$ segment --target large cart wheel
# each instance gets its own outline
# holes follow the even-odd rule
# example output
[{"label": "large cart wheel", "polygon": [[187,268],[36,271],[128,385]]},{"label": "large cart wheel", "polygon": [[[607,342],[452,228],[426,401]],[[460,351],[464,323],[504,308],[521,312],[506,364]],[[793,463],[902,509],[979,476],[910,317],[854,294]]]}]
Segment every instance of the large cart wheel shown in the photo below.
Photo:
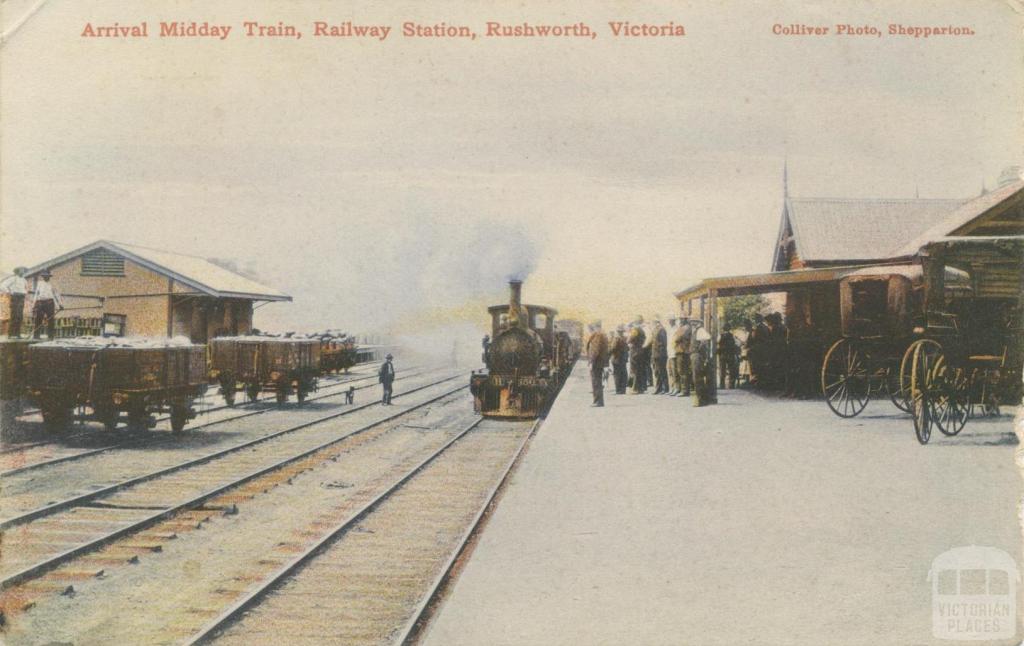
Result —
[{"label": "large cart wheel", "polygon": [[822,366],[821,377],[822,391],[831,410],[837,415],[844,418],[854,417],[864,410],[869,400],[869,380],[863,353],[852,340],[843,338],[833,344],[825,356]]},{"label": "large cart wheel", "polygon": [[920,444],[924,445],[929,442],[931,435],[931,429],[934,422],[934,401],[937,396],[933,375],[937,363],[942,356],[942,346],[933,340],[923,339],[914,342],[905,352],[911,356],[910,363],[911,385],[911,408],[916,436]]},{"label": "large cart wheel", "polygon": [[953,368],[944,355],[940,354],[931,373],[932,391],[935,395],[932,399],[933,417],[936,425],[944,435],[955,436],[965,427],[970,414],[970,383],[964,368]]},{"label": "large cart wheel", "polygon": [[899,365],[889,368],[886,375],[888,392],[891,401],[898,409],[906,413],[911,413],[911,393],[910,389],[912,353],[905,353],[901,359]]},{"label": "large cart wheel", "polygon": [[183,431],[189,418],[189,407],[187,403],[174,403],[171,405],[170,418],[172,432],[179,433]]},{"label": "large cart wheel", "polygon": [[246,386],[246,394],[248,399],[251,404],[257,401],[260,390],[260,386],[257,384],[251,384]]}]

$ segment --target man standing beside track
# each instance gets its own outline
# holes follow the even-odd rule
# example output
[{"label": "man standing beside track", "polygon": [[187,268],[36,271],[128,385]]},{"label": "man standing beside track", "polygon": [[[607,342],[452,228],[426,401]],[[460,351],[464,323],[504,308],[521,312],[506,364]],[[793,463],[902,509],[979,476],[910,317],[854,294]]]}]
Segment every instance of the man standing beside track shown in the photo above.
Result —
[{"label": "man standing beside track", "polygon": [[652,335],[653,341],[651,347],[651,351],[652,371],[654,375],[655,383],[655,389],[654,394],[667,394],[669,390],[668,383],[668,377],[666,368],[667,356],[667,334],[659,319],[655,319],[652,328]]},{"label": "man standing beside track", "polygon": [[379,370],[379,381],[383,387],[382,405],[391,405],[392,391],[392,385],[395,378],[395,372],[392,361],[394,356],[390,353],[386,355],[386,359]]},{"label": "man standing beside track", "polygon": [[593,407],[604,407],[603,392],[603,373],[608,361],[608,340],[602,330],[600,321],[592,325],[592,331],[587,341],[586,351],[590,364],[591,379],[593,395]]}]

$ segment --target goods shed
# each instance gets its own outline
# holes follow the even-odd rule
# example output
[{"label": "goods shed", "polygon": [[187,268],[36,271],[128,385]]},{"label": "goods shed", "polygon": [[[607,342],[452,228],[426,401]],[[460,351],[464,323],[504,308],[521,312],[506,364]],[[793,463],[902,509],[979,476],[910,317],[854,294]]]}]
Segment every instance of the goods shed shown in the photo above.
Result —
[{"label": "goods shed", "polygon": [[58,329],[63,319],[101,320],[105,333],[118,335],[183,336],[197,343],[204,343],[213,336],[246,334],[251,331],[255,302],[291,301],[290,296],[201,257],[117,242],[100,240],[34,266],[27,273],[31,290],[45,269],[52,273],[51,282],[64,298],[65,310],[58,315]]}]

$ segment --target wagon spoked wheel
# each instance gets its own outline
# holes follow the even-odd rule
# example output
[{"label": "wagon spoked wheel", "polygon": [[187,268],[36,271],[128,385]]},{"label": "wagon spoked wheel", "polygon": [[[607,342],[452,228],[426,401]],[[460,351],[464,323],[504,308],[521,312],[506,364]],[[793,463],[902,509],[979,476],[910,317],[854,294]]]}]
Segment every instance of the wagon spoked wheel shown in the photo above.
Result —
[{"label": "wagon spoked wheel", "polygon": [[246,394],[249,402],[253,403],[257,401],[260,390],[259,386],[254,384],[246,387]]},{"label": "wagon spoked wheel", "polygon": [[964,369],[951,367],[943,354],[939,353],[931,374],[933,398],[932,405],[935,424],[944,435],[955,436],[963,429],[970,415],[970,382]]},{"label": "wagon spoked wheel", "polygon": [[900,410],[906,413],[911,413],[911,394],[910,390],[911,372],[910,364],[912,357],[912,353],[908,353],[904,354],[898,366],[889,369],[887,376],[888,395],[893,404]]},{"label": "wagon spoked wheel", "polygon": [[937,396],[933,375],[938,361],[942,355],[941,345],[934,341],[925,339],[914,342],[907,350],[906,355],[910,355],[910,401],[916,437],[922,446],[929,442],[934,421],[934,401]]},{"label": "wagon spoked wheel", "polygon": [[821,375],[822,391],[831,410],[837,415],[844,418],[854,417],[864,410],[869,400],[869,379],[864,354],[850,339],[839,339],[828,351],[823,362]]},{"label": "wagon spoked wheel", "polygon": [[120,414],[118,410],[112,406],[101,408],[96,411],[96,416],[99,421],[102,422],[106,430],[111,431],[115,430],[119,420]]}]

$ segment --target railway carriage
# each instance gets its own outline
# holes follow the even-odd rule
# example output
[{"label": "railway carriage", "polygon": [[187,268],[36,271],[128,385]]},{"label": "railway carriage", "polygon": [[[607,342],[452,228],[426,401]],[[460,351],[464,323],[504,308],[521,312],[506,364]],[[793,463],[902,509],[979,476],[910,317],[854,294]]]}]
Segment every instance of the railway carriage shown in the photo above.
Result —
[{"label": "railway carriage", "polygon": [[11,429],[17,416],[23,412],[25,402],[28,372],[28,347],[36,341],[30,339],[4,338],[0,340],[0,430]]},{"label": "railway carriage", "polygon": [[325,335],[320,337],[320,372],[325,375],[333,373],[347,373],[351,367],[356,364],[357,354],[356,344],[352,338],[345,335],[339,336]]},{"label": "railway carriage", "polygon": [[510,302],[506,305],[496,305],[488,308],[492,326],[491,342],[485,356],[487,371],[471,375],[471,391],[474,397],[474,407],[486,417],[517,419],[531,419],[543,414],[557,393],[577,356],[570,336],[565,332],[556,332],[555,325],[557,311],[549,306],[523,305],[521,301],[521,281],[510,281]]}]

